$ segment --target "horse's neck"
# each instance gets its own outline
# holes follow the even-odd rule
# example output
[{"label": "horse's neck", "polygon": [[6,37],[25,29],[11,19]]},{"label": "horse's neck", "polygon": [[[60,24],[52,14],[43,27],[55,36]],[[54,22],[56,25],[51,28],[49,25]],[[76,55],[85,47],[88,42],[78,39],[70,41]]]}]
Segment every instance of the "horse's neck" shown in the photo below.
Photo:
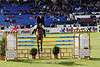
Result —
[{"label": "horse's neck", "polygon": [[35,31],[36,35],[41,34],[43,34],[43,29],[42,28],[40,29],[37,31],[38,30]]}]

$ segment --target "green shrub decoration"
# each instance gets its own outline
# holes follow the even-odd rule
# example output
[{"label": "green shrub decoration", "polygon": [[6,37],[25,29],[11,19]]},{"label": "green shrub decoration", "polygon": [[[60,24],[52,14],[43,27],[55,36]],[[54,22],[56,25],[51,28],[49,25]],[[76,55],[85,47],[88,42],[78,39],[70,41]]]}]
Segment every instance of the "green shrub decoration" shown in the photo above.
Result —
[{"label": "green shrub decoration", "polygon": [[59,47],[55,46],[53,49],[53,53],[54,55],[58,55],[59,53]]},{"label": "green shrub decoration", "polygon": [[3,37],[1,41],[0,39],[0,56],[5,56],[5,42],[4,44],[5,40]]},{"label": "green shrub decoration", "polygon": [[32,48],[30,51],[30,53],[32,56],[36,56],[37,54],[37,49],[36,48]]}]

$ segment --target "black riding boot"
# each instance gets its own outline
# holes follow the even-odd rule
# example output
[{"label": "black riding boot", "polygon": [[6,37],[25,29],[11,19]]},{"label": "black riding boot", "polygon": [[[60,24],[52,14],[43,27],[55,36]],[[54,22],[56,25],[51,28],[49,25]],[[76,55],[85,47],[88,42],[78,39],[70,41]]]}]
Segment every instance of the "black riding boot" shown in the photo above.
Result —
[{"label": "black riding boot", "polygon": [[44,37],[46,37],[46,33],[44,28],[43,33],[44,31]]},{"label": "black riding boot", "polygon": [[34,34],[36,30],[35,28],[32,32],[32,34]]}]

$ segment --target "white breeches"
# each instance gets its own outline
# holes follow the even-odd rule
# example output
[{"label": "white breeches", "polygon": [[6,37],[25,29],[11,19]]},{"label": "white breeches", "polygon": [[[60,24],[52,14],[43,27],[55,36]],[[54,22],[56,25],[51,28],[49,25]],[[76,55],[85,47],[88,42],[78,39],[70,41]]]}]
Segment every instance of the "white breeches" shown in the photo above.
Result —
[{"label": "white breeches", "polygon": [[[31,29],[33,30],[37,28],[37,25],[36,25]],[[44,25],[42,25],[43,30],[44,29]]]}]

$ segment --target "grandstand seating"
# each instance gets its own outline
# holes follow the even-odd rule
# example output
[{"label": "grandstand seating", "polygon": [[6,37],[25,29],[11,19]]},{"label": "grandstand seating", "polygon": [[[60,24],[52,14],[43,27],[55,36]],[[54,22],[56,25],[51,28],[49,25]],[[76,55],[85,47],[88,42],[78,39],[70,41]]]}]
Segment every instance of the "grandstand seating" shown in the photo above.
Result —
[{"label": "grandstand seating", "polygon": [[[35,4],[34,2],[30,3],[26,2],[28,3],[22,3],[24,4],[20,5],[16,2],[14,3],[6,2],[2,2],[4,3],[0,3],[0,25],[7,26],[11,26],[9,25],[14,24],[15,26],[19,25],[23,25],[25,26],[29,24],[31,25],[35,25],[37,19],[36,18],[39,14],[39,12],[43,12],[45,14],[43,14],[45,19],[44,24],[45,22],[45,26],[49,26],[53,23],[61,22],[59,23],[63,24],[62,23],[72,24],[76,23],[76,22],[72,20],[70,21],[68,21],[67,16],[66,16],[63,14],[69,15],[66,13],[70,12],[68,13],[81,14],[89,14],[94,11],[92,11],[92,10],[96,11],[94,9],[96,8],[97,11],[97,9],[96,6],[92,6],[94,7],[96,7],[92,9],[92,8],[90,9],[89,7],[89,10],[85,4],[85,9],[84,7],[83,9],[84,5],[83,7],[82,5],[80,9],[78,9],[80,6],[78,2],[76,2],[73,4],[69,3],[68,5],[64,4],[63,3],[63,7],[56,6],[52,4],[48,6],[48,4],[40,2],[41,3],[36,6],[33,4]],[[81,24],[82,23],[84,27],[84,24],[89,25],[86,23],[90,23],[91,26],[91,21],[90,19],[89,22],[86,18],[87,21],[83,21],[84,19],[84,17],[82,21],[82,18],[79,23]],[[97,24],[92,24],[92,25],[96,25]],[[52,14],[53,12],[53,16]]]},{"label": "grandstand seating", "polygon": [[[15,5],[11,6],[10,4],[5,2],[4,4],[3,2],[1,6],[3,6],[3,8],[0,8],[0,11],[4,10],[3,11],[2,13],[1,11],[0,20],[0,25],[8,26],[12,24],[13,22],[11,21],[15,20],[14,26],[15,25],[28,25],[26,24],[34,25],[36,21],[36,18],[31,18],[31,16],[38,16],[38,14],[36,10],[36,14],[33,15],[32,13],[27,14],[26,10],[27,11],[30,10],[31,7],[30,6],[28,3],[26,3],[21,6]],[[51,23],[56,22],[57,22],[57,19],[60,19],[61,22],[67,22],[67,20],[65,19],[68,19],[63,16],[56,16],[56,19],[54,19],[54,16],[50,16],[49,14],[50,18],[49,16],[48,18],[48,14],[44,14],[45,20],[45,24],[46,26],[50,26]],[[7,22],[4,20],[8,19],[10,21]],[[12,16],[14,17],[11,17]]]}]

